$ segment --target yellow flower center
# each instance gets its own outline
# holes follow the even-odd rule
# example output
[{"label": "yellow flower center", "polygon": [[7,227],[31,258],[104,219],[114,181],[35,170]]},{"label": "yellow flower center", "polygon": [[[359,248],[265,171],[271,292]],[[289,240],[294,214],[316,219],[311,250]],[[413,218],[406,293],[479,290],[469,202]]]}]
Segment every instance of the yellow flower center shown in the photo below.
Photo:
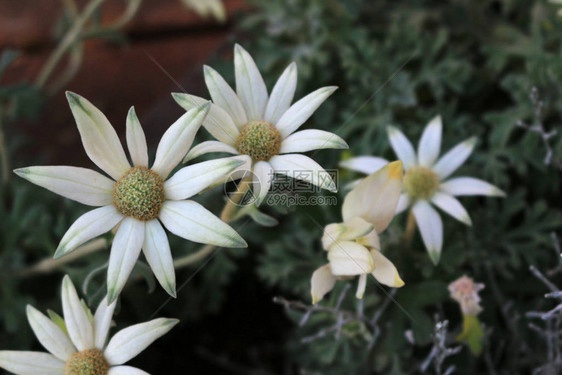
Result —
[{"label": "yellow flower center", "polygon": [[236,149],[242,154],[250,156],[254,162],[259,161],[267,161],[272,157],[279,154],[281,146],[281,135],[275,126],[265,121],[250,121],[244,125],[235,144]]},{"label": "yellow flower center", "polygon": [[440,183],[439,179],[435,172],[428,168],[419,166],[410,168],[406,172],[403,181],[403,189],[408,195],[414,199],[427,199],[433,196],[439,187]]},{"label": "yellow flower center", "polygon": [[73,355],[69,357],[65,364],[64,375],[106,375],[111,367],[99,349],[94,348],[74,353]]},{"label": "yellow flower center", "polygon": [[132,217],[142,221],[148,221],[157,218],[164,201],[164,192],[163,181],[158,174],[151,170],[144,167],[135,167],[130,169],[127,173],[116,182],[113,191],[113,203],[120,213],[126,216]]}]

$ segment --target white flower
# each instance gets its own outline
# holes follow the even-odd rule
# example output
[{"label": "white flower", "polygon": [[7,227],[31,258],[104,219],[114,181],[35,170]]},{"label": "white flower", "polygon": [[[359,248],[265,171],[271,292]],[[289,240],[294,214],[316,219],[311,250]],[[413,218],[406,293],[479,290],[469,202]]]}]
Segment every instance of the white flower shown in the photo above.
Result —
[{"label": "white flower", "polygon": [[64,235],[55,253],[55,259],[67,254],[87,241],[104,233],[119,225],[112,244],[107,277],[109,303],[113,301],[119,294],[132,270],[142,249],[146,259],[159,282],[168,293],[175,297],[175,276],[172,257],[166,233],[159,221],[171,232],[190,241],[229,247],[246,247],[246,243],[233,229],[199,204],[186,199],[195,195],[225,176],[243,163],[239,158],[228,158],[208,161],[183,168],[167,180],[169,174],[185,155],[193,142],[194,137],[209,109],[208,103],[191,110],[178,119],[164,134],[158,146],[154,163],[149,170],[146,140],[133,107],[129,111],[126,130],[127,144],[134,167],[130,165],[115,131],[103,113],[87,100],[76,94],[68,92],[67,97],[87,154],[96,165],[109,175],[112,179],[90,169],[65,166],[39,166],[18,169],[14,171],[19,176],[56,193],[84,204],[99,207],[79,217]]},{"label": "white flower", "polygon": [[[289,65],[278,80],[269,97],[265,83],[254,61],[248,52],[236,44],[234,53],[235,59],[236,92],[229,86],[220,74],[208,66],[204,68],[205,81],[213,101],[208,117],[203,121],[203,125],[218,141],[203,142],[192,149],[184,160],[186,162],[203,154],[213,152],[224,152],[244,156],[247,163],[239,169],[238,178],[243,175],[242,171],[253,171],[253,186],[258,205],[263,201],[271,185],[273,173],[279,173],[303,180],[331,191],[337,191],[334,182],[320,165],[310,158],[296,153],[319,149],[334,148],[338,149],[347,148],[347,144],[335,134],[319,130],[304,130],[295,132],[337,88],[324,86],[291,105],[295,91],[297,80],[297,68],[295,62]],[[189,110],[203,103],[206,99],[186,94],[174,93],[173,97],[184,109]]]},{"label": "white flower", "polygon": [[0,351],[0,367],[17,375],[148,375],[144,370],[122,365],[136,356],[156,340],[168,332],[179,322],[175,319],[159,318],[120,330],[106,343],[116,302],[109,304],[106,298],[102,301],[93,316],[83,301],[80,300],[70,278],[66,275],[62,284],[62,300],[64,320],[57,314],[49,312],[50,318],[31,306],[27,306],[28,321],[38,340],[49,353],[26,351]]},{"label": "white flower", "polygon": [[[412,145],[401,131],[391,125],[387,129],[390,143],[398,158],[403,160],[405,171],[403,190],[397,209],[397,214],[411,207],[414,216],[423,241],[431,259],[435,264],[439,263],[443,239],[443,224],[438,212],[432,207],[430,202],[463,223],[470,226],[471,220],[467,212],[455,196],[474,195],[497,196],[502,197],[506,195],[500,189],[482,180],[470,177],[457,177],[446,180],[450,175],[462,165],[470,155],[476,143],[476,137],[470,138],[455,146],[438,160],[441,145],[442,125],[441,116],[436,116],[425,128],[419,143],[417,156]],[[343,161],[340,166],[364,173],[372,173],[388,162],[382,158],[366,156],[362,156]]]},{"label": "white flower", "polygon": [[448,287],[451,297],[458,302],[461,308],[463,315],[468,316],[476,316],[482,311],[482,307],[479,304],[481,300],[479,294],[478,294],[480,290],[484,289],[485,285],[482,283],[474,283],[473,279],[463,275],[463,276],[451,283],[450,283]]},{"label": "white flower", "polygon": [[220,22],[224,22],[226,19],[226,11],[223,4],[221,0],[180,0],[184,5],[196,11],[200,16],[207,17],[212,16]]},{"label": "white flower", "polygon": [[342,209],[343,223],[331,224],[325,227],[324,234],[322,239],[323,247],[328,253],[329,264],[322,266],[313,273],[311,281],[311,292],[313,303],[320,301],[326,293],[332,290],[337,279],[351,277],[359,275],[359,279],[356,297],[361,299],[365,290],[368,275],[372,274],[380,283],[393,287],[400,287],[404,285],[394,265],[381,252],[379,236],[387,227],[394,216],[402,186],[402,163],[398,161],[389,164],[361,181],[345,198]]}]

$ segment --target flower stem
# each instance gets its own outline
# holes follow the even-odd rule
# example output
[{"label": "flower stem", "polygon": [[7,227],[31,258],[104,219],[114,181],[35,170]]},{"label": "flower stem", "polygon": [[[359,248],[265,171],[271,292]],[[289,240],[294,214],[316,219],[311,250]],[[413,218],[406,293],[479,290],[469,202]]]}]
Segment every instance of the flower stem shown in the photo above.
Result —
[{"label": "flower stem", "polygon": [[81,246],[68,255],[58,259],[49,258],[45,259],[34,265],[19,272],[18,275],[21,279],[27,278],[41,274],[49,273],[57,269],[66,264],[84,256],[88,255],[107,248],[107,242],[105,238],[100,238],[85,245]]},{"label": "flower stem", "polygon": [[106,0],[92,0],[85,8],[79,17],[77,17],[75,22],[71,28],[66,33],[43,67],[34,83],[40,88],[44,87],[46,83],[61,59],[67,52],[80,38],[82,32],[86,24],[93,14]]},{"label": "flower stem", "polygon": [[[220,215],[221,220],[228,223],[233,219],[240,202],[249,189],[251,184],[251,179],[242,179],[238,185],[237,189],[231,194]],[[214,245],[206,245],[194,253],[181,257],[174,261],[174,266],[176,269],[188,266],[203,259],[214,251],[218,247]]]},{"label": "flower stem", "polygon": [[404,241],[407,246],[410,247],[413,239],[413,237],[416,231],[416,222],[415,217],[412,210],[410,210],[407,221],[406,228],[404,232]]}]

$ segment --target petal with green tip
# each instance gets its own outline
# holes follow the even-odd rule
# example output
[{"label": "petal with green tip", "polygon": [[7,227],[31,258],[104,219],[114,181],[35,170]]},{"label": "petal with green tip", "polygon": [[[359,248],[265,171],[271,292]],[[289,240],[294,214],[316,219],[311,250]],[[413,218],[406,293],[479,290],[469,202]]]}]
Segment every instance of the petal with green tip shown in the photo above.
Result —
[{"label": "petal with green tip", "polygon": [[128,149],[134,166],[148,167],[148,152],[146,138],[139,120],[136,114],[134,107],[131,107],[128,113],[126,123],[126,137]]},{"label": "petal with green tip", "polygon": [[287,137],[305,123],[319,107],[338,87],[330,86],[318,89],[296,102],[286,111],[275,125],[279,131],[283,139]]},{"label": "petal with green tip", "polygon": [[79,95],[68,91],[66,94],[69,104],[77,125],[86,152],[92,161],[104,171],[116,180],[123,176],[130,168],[124,151],[117,134],[105,115],[89,101]]},{"label": "petal with green tip", "polygon": [[180,162],[185,156],[191,146],[195,136],[210,108],[210,103],[207,103],[202,106],[191,110],[183,115],[173,124],[168,129],[162,137],[158,146],[154,163],[151,169],[159,175],[164,181],[168,175]]},{"label": "petal with green tip", "polygon": [[206,161],[185,167],[176,172],[173,176],[164,183],[164,188],[166,199],[171,200],[181,200],[189,198],[207,188],[216,182],[225,178],[233,171],[240,166],[243,165],[245,161],[235,157],[223,158]]},{"label": "petal with green tip", "polygon": [[55,259],[59,258],[71,252],[84,243],[98,236],[107,232],[117,225],[124,217],[114,206],[110,205],[92,210],[79,217],[71,226],[64,235],[60,242],[54,255]]},{"label": "petal with green tip", "polygon": [[92,170],[78,167],[62,166],[37,166],[33,167],[22,168],[14,170],[17,175],[35,184],[62,196],[90,206],[103,206],[111,204],[112,200],[112,195],[115,182],[101,174]]},{"label": "petal with green tip", "polygon": [[158,220],[153,220],[146,223],[144,243],[142,249],[146,259],[154,274],[160,284],[170,296],[176,298],[176,284],[175,273],[171,251],[167,236],[164,230]]},{"label": "petal with green tip", "polygon": [[189,201],[166,201],[161,210],[159,217],[165,227],[171,232],[181,237],[191,241],[225,247],[247,247],[246,243],[232,227],[225,223],[198,203]]},{"label": "petal with green tip", "polygon": [[111,303],[118,297],[124,286],[137,261],[144,240],[145,226],[145,222],[140,221],[131,217],[127,217],[122,222],[117,231],[111,248],[108,269],[107,280],[107,286],[108,292],[107,294],[108,302]]},{"label": "petal with green tip", "polygon": [[318,149],[347,149],[348,147],[347,143],[340,137],[332,133],[320,130],[311,129],[295,132],[282,141],[280,152],[282,154],[286,153],[305,152]]},{"label": "petal with green tip", "polygon": [[104,355],[109,364],[113,366],[123,364],[136,356],[156,340],[171,330],[179,321],[175,319],[158,318],[147,322],[134,325],[121,330],[115,334],[109,342],[105,350]]}]

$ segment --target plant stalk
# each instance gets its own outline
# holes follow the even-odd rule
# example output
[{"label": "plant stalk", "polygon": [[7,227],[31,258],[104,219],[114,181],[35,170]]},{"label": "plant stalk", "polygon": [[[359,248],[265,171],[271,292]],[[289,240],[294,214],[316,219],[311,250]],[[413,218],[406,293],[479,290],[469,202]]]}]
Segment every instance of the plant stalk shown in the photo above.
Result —
[{"label": "plant stalk", "polygon": [[[251,184],[251,179],[242,179],[240,182],[236,190],[232,193],[222,211],[220,217],[222,221],[229,223],[234,217],[240,202],[249,189]],[[188,266],[203,259],[214,251],[218,247],[214,245],[206,245],[194,253],[188,255],[180,258],[174,261],[174,266],[176,269]]]}]

